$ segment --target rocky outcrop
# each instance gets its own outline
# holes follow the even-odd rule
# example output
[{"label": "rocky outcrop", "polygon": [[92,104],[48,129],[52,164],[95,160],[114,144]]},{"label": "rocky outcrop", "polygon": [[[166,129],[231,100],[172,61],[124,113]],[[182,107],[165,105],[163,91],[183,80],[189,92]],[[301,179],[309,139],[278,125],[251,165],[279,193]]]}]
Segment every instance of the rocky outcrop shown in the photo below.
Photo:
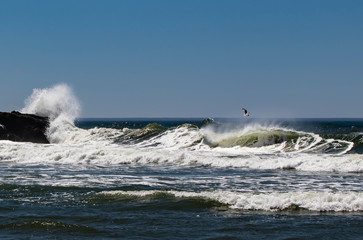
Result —
[{"label": "rocky outcrop", "polygon": [[24,114],[14,111],[10,113],[6,112],[0,112],[0,140],[8,140],[20,142],[46,143],[50,143],[49,142],[45,134],[45,132],[49,124],[49,119],[45,117],[42,117],[30,114]]}]

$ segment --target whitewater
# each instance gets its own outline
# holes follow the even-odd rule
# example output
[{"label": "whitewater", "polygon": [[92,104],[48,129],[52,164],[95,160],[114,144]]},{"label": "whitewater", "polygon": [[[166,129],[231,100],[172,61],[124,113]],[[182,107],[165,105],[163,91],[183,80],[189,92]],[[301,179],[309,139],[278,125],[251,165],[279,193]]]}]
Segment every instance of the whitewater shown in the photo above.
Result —
[{"label": "whitewater", "polygon": [[[138,236],[142,238],[149,227],[154,227],[149,233],[152,238],[159,234],[180,229],[178,238],[185,239],[190,231],[202,232],[203,226],[210,230],[206,237],[237,237],[240,231],[228,231],[228,224],[243,227],[248,222],[255,221],[250,227],[254,230],[246,233],[249,238],[262,237],[255,230],[265,228],[265,222],[269,221],[275,228],[290,229],[285,233],[294,238],[293,227],[283,227],[293,216],[300,229],[300,238],[311,231],[316,231],[316,237],[325,236],[325,232],[314,226],[307,226],[309,221],[323,221],[325,227],[331,229],[331,237],[339,233],[339,229],[333,230],[333,226],[343,221],[352,223],[345,231],[349,231],[352,237],[362,234],[363,190],[362,182],[363,164],[363,120],[359,119],[255,119],[251,118],[227,119],[80,119],[81,106],[73,90],[66,84],[60,84],[50,88],[35,89],[20,111],[50,118],[50,123],[46,135],[51,144],[22,143],[9,141],[0,141],[0,202],[4,205],[0,209],[0,228],[4,230],[4,237],[14,236],[21,237],[23,229],[31,229],[36,234],[46,231],[46,237],[56,237],[63,231],[70,233],[64,237],[87,238],[93,234],[105,238]],[[204,215],[203,224],[194,224],[184,228],[168,224],[169,218],[180,224],[200,220]],[[239,225],[235,219],[244,214],[247,222]],[[286,222],[276,221],[276,214],[286,216]],[[135,220],[116,221],[121,215]],[[155,218],[160,220],[159,230],[155,230]],[[20,206],[32,206],[31,214]],[[312,214],[317,219],[313,220],[303,217]],[[214,229],[217,222],[224,231]],[[343,214],[331,219],[328,214]],[[82,211],[89,211],[84,219]],[[132,228],[140,230],[136,231],[126,230]],[[195,235],[199,239],[205,235]]]},{"label": "whitewater", "polygon": [[50,124],[46,134],[52,145],[6,142],[2,142],[1,153],[1,160],[27,164],[45,163],[88,164],[106,165],[119,164],[170,164],[188,166],[232,167],[254,169],[294,169],[304,171],[324,171],[355,172],[359,173],[363,171],[362,154],[347,154],[363,137],[360,133],[355,136],[357,143],[343,139],[325,138],[316,133],[300,131],[283,127],[276,124],[256,122],[253,121],[237,125],[212,123],[199,127],[195,125],[186,123],[174,127],[166,128],[154,122],[140,129],[121,128],[123,129],[95,127],[90,129],[83,129],[76,126],[75,121],[80,111],[80,106],[70,87],[66,85],[58,85],[50,89],[35,89],[33,93],[26,101],[26,106],[20,111],[50,118]]}]

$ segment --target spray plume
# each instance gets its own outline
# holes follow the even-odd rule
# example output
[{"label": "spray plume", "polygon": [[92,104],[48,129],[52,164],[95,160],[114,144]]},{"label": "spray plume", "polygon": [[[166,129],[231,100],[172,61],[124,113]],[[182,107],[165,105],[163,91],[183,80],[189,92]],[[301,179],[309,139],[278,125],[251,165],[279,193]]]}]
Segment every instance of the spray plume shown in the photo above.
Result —
[{"label": "spray plume", "polygon": [[26,99],[25,103],[25,107],[20,111],[24,113],[34,114],[39,116],[48,117],[50,121],[49,127],[46,133],[49,141],[54,143],[63,142],[65,141],[66,132],[71,130],[71,128],[74,128],[74,121],[79,115],[81,108],[78,100],[74,94],[72,89],[66,84],[58,84],[51,88],[39,89],[34,89],[32,95]]}]

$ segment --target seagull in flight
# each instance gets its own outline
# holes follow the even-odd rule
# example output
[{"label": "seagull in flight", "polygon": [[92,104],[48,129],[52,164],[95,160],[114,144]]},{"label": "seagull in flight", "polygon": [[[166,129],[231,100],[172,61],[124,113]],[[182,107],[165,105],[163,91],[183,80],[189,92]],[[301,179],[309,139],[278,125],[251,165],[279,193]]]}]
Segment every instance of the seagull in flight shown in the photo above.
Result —
[{"label": "seagull in flight", "polygon": [[247,116],[247,118],[250,114],[247,110],[246,108],[242,108],[242,109],[244,112],[244,116]]}]

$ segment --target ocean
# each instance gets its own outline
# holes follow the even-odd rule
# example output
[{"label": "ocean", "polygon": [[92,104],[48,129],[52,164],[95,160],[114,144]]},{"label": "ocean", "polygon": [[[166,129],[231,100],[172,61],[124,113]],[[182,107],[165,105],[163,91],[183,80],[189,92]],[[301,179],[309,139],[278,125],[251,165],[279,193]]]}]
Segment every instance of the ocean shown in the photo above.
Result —
[{"label": "ocean", "polygon": [[79,118],[80,105],[71,88],[64,83],[51,88],[34,90],[21,112],[49,117],[49,125],[45,133],[50,145],[25,142],[0,141],[0,239],[309,239],[363,239],[363,119],[260,119],[252,117],[204,119],[171,119],[124,119],[85,119]]},{"label": "ocean", "polygon": [[52,144],[41,144],[0,141],[0,239],[322,239],[363,239],[363,119],[260,119],[243,117],[236,119],[81,119],[71,120],[57,117],[52,119],[47,135]]}]

